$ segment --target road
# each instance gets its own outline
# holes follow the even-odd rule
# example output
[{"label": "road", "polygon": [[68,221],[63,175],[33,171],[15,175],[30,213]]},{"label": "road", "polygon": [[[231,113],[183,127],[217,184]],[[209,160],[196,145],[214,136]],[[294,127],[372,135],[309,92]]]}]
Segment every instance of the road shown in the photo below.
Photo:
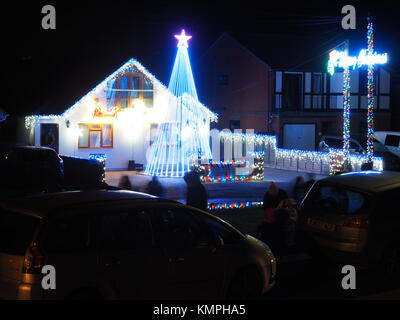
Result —
[{"label": "road", "polygon": [[383,275],[375,270],[357,270],[356,277],[356,290],[344,290],[341,285],[344,275],[340,273],[343,266],[328,265],[324,263],[318,263],[313,260],[304,254],[297,254],[282,258],[284,259],[278,266],[278,276],[276,286],[262,298],[266,300],[284,300],[288,299],[299,300],[316,299],[320,300],[367,299],[393,299],[400,300],[400,283],[393,281],[393,279]]}]

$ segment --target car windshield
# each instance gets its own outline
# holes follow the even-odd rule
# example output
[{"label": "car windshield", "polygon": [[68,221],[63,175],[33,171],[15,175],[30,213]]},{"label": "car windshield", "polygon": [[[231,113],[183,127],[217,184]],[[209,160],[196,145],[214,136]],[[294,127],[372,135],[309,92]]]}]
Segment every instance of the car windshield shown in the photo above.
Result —
[{"label": "car windshield", "polygon": [[314,188],[307,200],[304,202],[303,207],[313,211],[321,211],[325,213],[345,214],[347,215],[360,214],[364,212],[367,205],[367,196],[361,193],[338,186],[332,185],[322,184]]}]

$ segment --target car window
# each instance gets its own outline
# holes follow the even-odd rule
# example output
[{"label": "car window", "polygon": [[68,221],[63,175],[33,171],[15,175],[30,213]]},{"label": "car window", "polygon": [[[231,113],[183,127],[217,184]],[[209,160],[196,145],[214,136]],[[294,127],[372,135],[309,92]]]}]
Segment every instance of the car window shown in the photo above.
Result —
[{"label": "car window", "polygon": [[324,209],[324,212],[336,213],[339,214],[358,214],[363,212],[367,206],[367,198],[364,194],[350,190],[337,186],[320,184],[317,188],[314,188],[311,195],[306,200],[303,206],[309,210],[312,209],[319,210]]},{"label": "car window", "polygon": [[66,253],[86,251],[92,249],[94,245],[91,235],[91,218],[87,215],[77,216],[72,216],[56,218],[55,220],[50,221],[46,229],[43,244],[45,251],[49,253]]},{"label": "car window", "polygon": [[209,235],[208,231],[201,222],[192,215],[189,210],[187,211],[181,208],[175,207],[161,207],[154,210],[152,214],[152,226],[156,243],[157,246],[174,248],[175,247],[197,247],[203,242],[209,240]]},{"label": "car window", "polygon": [[100,219],[100,244],[102,249],[107,250],[131,250],[141,248],[149,248],[153,246],[152,234],[147,211],[140,209],[135,209],[125,209],[103,214]]},{"label": "car window", "polygon": [[0,209],[0,253],[4,253],[12,255],[24,255],[26,251],[28,246],[33,239],[34,232],[39,222],[39,220],[35,218]]},{"label": "car window", "polygon": [[343,140],[330,138],[326,138],[328,139],[325,139],[325,143],[329,146],[330,149],[339,149],[343,148]]},{"label": "car window", "polygon": [[214,233],[214,234],[222,239],[224,244],[227,245],[231,244],[235,244],[243,240],[243,238],[238,232],[231,228],[227,225],[223,223],[218,220],[204,214],[205,215],[201,215],[201,218]]}]

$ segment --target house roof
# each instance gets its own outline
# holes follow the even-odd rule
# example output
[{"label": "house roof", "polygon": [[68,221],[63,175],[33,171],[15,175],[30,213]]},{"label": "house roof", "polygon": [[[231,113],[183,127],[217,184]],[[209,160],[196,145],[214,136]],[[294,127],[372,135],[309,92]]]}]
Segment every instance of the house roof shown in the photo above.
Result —
[{"label": "house roof", "polygon": [[277,70],[296,71],[325,71],[329,52],[343,43],[346,39],[339,35],[330,39],[326,37],[312,34],[294,37],[290,34],[284,34],[230,33],[224,33],[212,44],[211,49],[226,37],[231,38],[257,58],[272,68]]},{"label": "house roof", "polygon": [[[94,88],[76,102],[69,108],[62,113],[58,114],[50,115],[38,115],[33,117],[50,117],[54,118],[61,117],[68,117],[85,99],[89,98],[93,95],[95,98],[97,93],[105,88],[110,81],[116,78],[120,75],[126,72],[133,67],[134,67],[143,74],[154,83],[157,83],[162,89],[168,90],[168,88],[152,74],[136,59],[132,58],[122,66],[113,73],[106,78]],[[199,107],[206,113],[210,116],[210,118],[215,120],[216,116],[214,113],[205,106],[199,102]]]}]

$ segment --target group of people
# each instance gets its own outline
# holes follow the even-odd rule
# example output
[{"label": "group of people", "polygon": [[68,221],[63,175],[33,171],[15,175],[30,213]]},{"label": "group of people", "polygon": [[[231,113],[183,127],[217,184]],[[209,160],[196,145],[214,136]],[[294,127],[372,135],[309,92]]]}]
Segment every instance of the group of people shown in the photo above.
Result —
[{"label": "group of people", "polygon": [[271,182],[267,191],[264,196],[263,203],[264,222],[259,226],[260,238],[269,245],[277,257],[284,255],[290,251],[295,246],[295,229],[298,218],[298,212],[297,208],[299,204],[311,188],[315,181],[314,177],[311,175],[306,183],[303,176],[300,176],[296,178],[292,193],[292,197],[288,196],[287,192],[279,188],[275,182]]},{"label": "group of people", "polygon": [[[184,176],[184,180],[186,183],[186,204],[193,207],[203,210],[207,210],[208,204],[208,197],[207,192],[205,188],[201,182],[199,174],[194,171],[190,171],[192,172],[187,172]],[[163,197],[165,194],[165,190],[158,178],[154,176],[144,189],[144,192],[151,195],[159,197]],[[134,190],[134,189],[128,176],[122,176],[119,183],[119,188],[127,190]]]}]

